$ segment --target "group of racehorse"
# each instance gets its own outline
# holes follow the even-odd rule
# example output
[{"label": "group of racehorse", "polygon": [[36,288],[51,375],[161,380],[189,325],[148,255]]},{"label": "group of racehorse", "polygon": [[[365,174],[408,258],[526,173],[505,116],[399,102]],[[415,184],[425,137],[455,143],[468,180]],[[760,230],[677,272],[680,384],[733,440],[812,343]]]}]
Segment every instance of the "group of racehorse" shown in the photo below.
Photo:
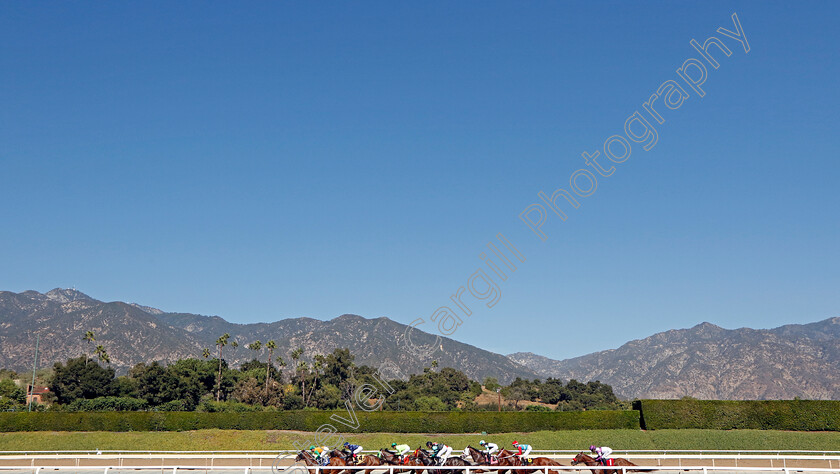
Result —
[{"label": "group of racehorse", "polygon": [[[407,471],[414,471],[418,474],[428,470],[428,474],[463,474],[463,470],[455,469],[435,469],[439,464],[426,449],[418,448],[412,454],[402,457],[386,449],[379,450],[378,455],[361,455],[354,461],[353,455],[339,450],[334,450],[328,453],[328,462],[322,466],[308,450],[302,450],[295,459],[296,462],[303,462],[308,466],[321,466],[321,474],[357,474],[362,470],[346,469],[346,466],[378,466],[389,469],[393,466],[398,466],[392,472],[399,473]],[[464,466],[479,467],[470,471],[477,473],[491,471],[495,474],[506,474],[509,470],[513,474],[529,474],[535,471],[543,472],[546,467],[564,465],[555,460],[545,457],[533,457],[528,461],[524,460],[514,452],[503,449],[490,460],[482,451],[467,445],[463,455],[450,457],[441,465],[456,467]],[[612,458],[612,466],[619,469],[592,469],[592,474],[619,474],[622,467],[635,467],[635,464],[623,458]],[[581,452],[572,460],[571,465],[584,464],[588,466],[602,466],[599,461]],[[364,474],[370,474],[378,468],[364,469]],[[520,466],[532,467],[535,469],[507,469]],[[548,474],[560,474],[558,470],[549,470]],[[317,474],[316,469],[309,469],[310,474]],[[627,469],[627,471],[641,471],[637,469]],[[419,467],[428,467],[428,469],[416,469]]]}]

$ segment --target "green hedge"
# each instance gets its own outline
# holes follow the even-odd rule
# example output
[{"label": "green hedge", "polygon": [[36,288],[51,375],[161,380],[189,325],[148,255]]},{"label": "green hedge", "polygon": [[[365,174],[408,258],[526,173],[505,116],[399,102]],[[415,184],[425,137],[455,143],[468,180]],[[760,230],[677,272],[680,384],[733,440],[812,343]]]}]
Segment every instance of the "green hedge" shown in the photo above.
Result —
[{"label": "green hedge", "polygon": [[716,429],[721,430],[740,429],[784,430],[797,431],[840,431],[840,401],[794,400],[768,401],[675,400],[640,400],[633,407],[640,410],[642,427],[646,429]]},{"label": "green hedge", "polygon": [[72,412],[109,411],[138,411],[148,409],[148,403],[142,399],[127,397],[100,397],[92,399],[78,399],[69,404],[65,409]]},{"label": "green hedge", "polygon": [[540,430],[611,429],[639,429],[639,413],[634,411],[534,412],[363,412],[356,410],[359,427],[355,430],[330,419],[332,413],[348,419],[347,411],[292,411],[237,413],[163,412],[82,412],[0,413],[0,432],[25,431],[181,431],[211,428],[249,430],[289,430],[312,431],[327,423],[344,432],[456,433],[533,431]]}]

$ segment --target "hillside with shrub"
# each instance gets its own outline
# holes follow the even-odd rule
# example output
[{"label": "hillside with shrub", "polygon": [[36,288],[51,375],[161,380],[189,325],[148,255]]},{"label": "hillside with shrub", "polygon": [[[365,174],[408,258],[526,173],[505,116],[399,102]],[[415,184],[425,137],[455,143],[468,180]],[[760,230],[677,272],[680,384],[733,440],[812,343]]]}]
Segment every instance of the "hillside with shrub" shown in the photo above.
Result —
[{"label": "hillside with shrub", "polygon": [[[437,361],[406,379],[389,379],[372,367],[355,363],[355,357],[348,348],[337,349],[326,355],[305,353],[302,348],[294,350],[289,362],[274,353],[275,343],[255,341],[248,346],[261,356],[232,368],[225,359],[211,358],[209,349],[203,352],[203,357],[182,359],[166,364],[158,362],[136,364],[126,375],[118,376],[108,363],[108,352],[100,345],[95,349],[96,359],[85,355],[54,364],[51,370],[40,371],[38,382],[50,390],[43,396],[45,404],[36,406],[36,410],[76,412],[93,411],[177,411],[232,412],[295,410],[307,409],[328,410],[342,409],[361,387],[388,385],[381,396],[371,402],[380,411],[572,411],[628,409],[628,404],[617,399],[609,386],[596,382],[583,383],[572,380],[565,383],[556,378],[543,381],[517,378],[508,385],[500,385],[496,378],[488,377],[481,383],[450,367],[439,368]],[[25,410],[25,377],[6,370],[0,383],[0,401],[6,410]],[[483,394],[497,389],[502,398],[489,401]],[[224,335],[217,345],[224,347]]]}]

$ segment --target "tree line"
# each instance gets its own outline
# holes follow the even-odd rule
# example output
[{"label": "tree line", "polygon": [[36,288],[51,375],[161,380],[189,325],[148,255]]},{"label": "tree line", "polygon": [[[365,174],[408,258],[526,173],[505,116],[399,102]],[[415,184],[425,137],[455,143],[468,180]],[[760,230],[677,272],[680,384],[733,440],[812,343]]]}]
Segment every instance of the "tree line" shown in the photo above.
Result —
[{"label": "tree line", "polygon": [[[100,346],[93,350],[94,335],[88,332],[83,339],[89,343],[88,351],[79,357],[55,364],[50,372],[43,375],[43,381],[51,391],[43,396],[47,404],[37,409],[69,411],[241,411],[319,409],[340,409],[363,384],[375,385],[380,374],[373,367],[355,364],[355,356],[346,348],[335,350],[331,353],[306,355],[301,347],[293,351],[291,368],[281,357],[273,357],[277,343],[256,341],[246,346],[258,355],[264,349],[268,354],[267,361],[256,357],[235,368],[228,365],[223,353],[231,337],[226,334],[218,338],[213,357],[209,348],[204,350],[201,358],[185,358],[166,365],[158,362],[136,364],[126,375],[118,376],[110,366],[107,352]],[[517,379],[505,387],[492,377],[480,382],[471,380],[463,373],[451,367],[440,368],[434,360],[422,373],[412,375],[406,380],[387,380],[393,390],[381,404],[381,409],[403,411],[559,410],[622,409],[630,406],[616,398],[610,386],[599,382],[580,383],[575,380],[564,381],[550,378],[544,381]],[[25,409],[25,391],[10,381],[17,375],[10,371],[1,371],[0,376],[0,410]],[[505,401],[499,403],[497,392]]]}]

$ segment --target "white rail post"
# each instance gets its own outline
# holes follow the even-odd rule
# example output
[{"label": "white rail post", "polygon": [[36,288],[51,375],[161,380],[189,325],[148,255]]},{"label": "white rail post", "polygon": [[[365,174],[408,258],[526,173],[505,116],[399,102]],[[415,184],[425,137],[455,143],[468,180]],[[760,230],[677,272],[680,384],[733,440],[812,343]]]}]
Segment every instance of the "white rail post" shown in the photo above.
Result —
[{"label": "white rail post", "polygon": [[104,469],[104,470],[103,474],[108,474],[109,467],[106,466]]},{"label": "white rail post", "polygon": [[172,474],[177,474],[177,471],[178,467],[177,466],[173,467],[173,469]]}]

